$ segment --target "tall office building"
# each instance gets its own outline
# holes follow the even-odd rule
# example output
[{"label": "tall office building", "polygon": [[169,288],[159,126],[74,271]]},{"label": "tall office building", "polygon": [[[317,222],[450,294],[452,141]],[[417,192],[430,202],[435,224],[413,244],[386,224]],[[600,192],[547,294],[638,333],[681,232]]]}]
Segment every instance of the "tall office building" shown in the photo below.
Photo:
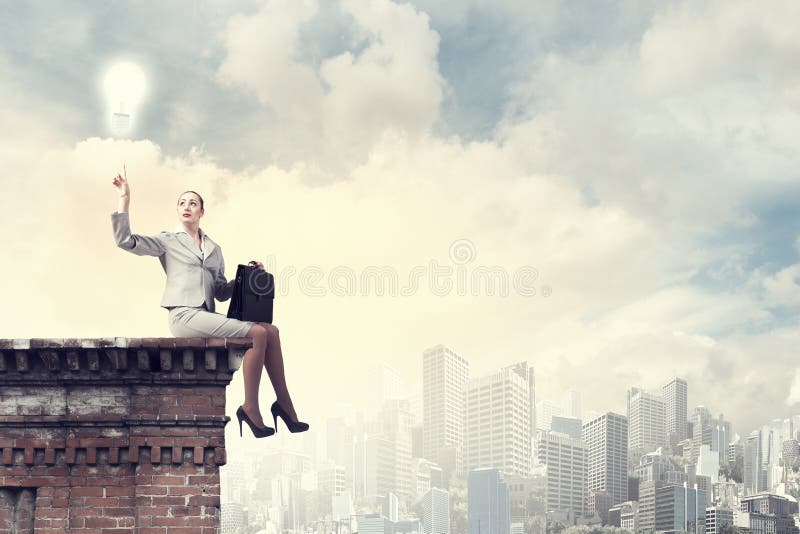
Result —
[{"label": "tall office building", "polygon": [[423,512],[422,525],[422,534],[450,534],[450,526],[449,493],[442,489],[433,487],[423,496],[422,503]]},{"label": "tall office building", "polygon": [[355,494],[356,465],[357,466],[355,445],[356,441],[356,431],[353,425],[348,423],[345,417],[341,416],[328,419],[326,425],[326,443],[327,457],[337,465],[343,466],[345,470],[345,487]]},{"label": "tall office building", "polygon": [[366,466],[365,495],[372,499],[397,489],[396,454],[396,444],[391,440],[380,435],[368,435],[366,442]]},{"label": "tall office building", "polygon": [[382,363],[368,367],[366,371],[365,393],[366,401],[366,413],[367,417],[372,417],[379,411],[386,400],[401,398],[406,392],[406,388],[398,371],[391,367]]},{"label": "tall office building", "polygon": [[562,404],[546,399],[536,402],[536,422],[538,429],[547,430],[551,430],[551,425],[552,417],[562,415]]},{"label": "tall office building", "polygon": [[800,458],[800,442],[796,439],[787,439],[783,441],[782,454],[784,465],[788,466],[792,466],[797,459]]},{"label": "tall office building", "polygon": [[705,490],[659,481],[643,482],[640,489],[639,513],[637,531],[643,533],[662,532],[666,534],[678,534],[683,533],[704,534],[705,528],[706,507],[708,498]]},{"label": "tall office building", "polygon": [[688,386],[686,381],[676,377],[662,387],[662,391],[665,404],[665,438],[669,446],[674,449],[678,443],[688,437],[687,430],[688,398]]},{"label": "tall office building", "polygon": [[743,457],[744,453],[744,447],[743,443],[737,435],[736,441],[728,445],[727,450],[727,463],[732,465],[736,463],[738,457]]},{"label": "tall office building", "polygon": [[345,483],[346,477],[345,467],[337,465],[331,459],[327,463],[318,470],[318,488],[328,493],[332,496],[342,495],[346,489]]},{"label": "tall office building", "polygon": [[766,489],[773,490],[782,480],[782,469],[780,465],[780,459],[782,452],[782,446],[784,438],[785,425],[783,420],[776,419],[761,428],[761,443],[762,463],[763,467],[767,474],[767,482]]},{"label": "tall office building", "polygon": [[725,421],[722,413],[718,418],[714,418],[706,407],[701,405],[695,408],[691,417],[692,439],[690,458],[692,462],[696,461],[700,452],[702,446],[706,445],[709,449],[717,454],[720,465],[727,464],[727,448],[732,438],[732,429],[730,421]]},{"label": "tall office building", "polygon": [[454,469],[457,474],[463,474],[464,411],[465,387],[469,374],[469,366],[467,361],[453,350],[442,345],[438,345],[424,351],[423,356],[423,452],[425,458],[435,462],[449,470]]},{"label": "tall office building", "polygon": [[706,507],[706,527],[705,534],[721,534],[724,526],[734,526],[734,511],[726,507],[716,506]]},{"label": "tall office building", "polygon": [[583,427],[583,439],[587,446],[588,452],[587,484],[588,490],[598,492],[606,492],[611,500],[611,506],[627,501],[628,485],[628,422],[626,417],[612,412],[608,412],[585,423]]},{"label": "tall office building", "polygon": [[768,493],[741,498],[739,514],[736,518],[737,526],[745,528],[751,534],[798,534],[799,530],[795,522],[794,516],[798,513],[798,503],[794,498]]},{"label": "tall office building", "polygon": [[468,529],[470,534],[510,534],[510,506],[508,486],[497,469],[478,469],[468,472]]},{"label": "tall office building", "polygon": [[529,424],[528,423],[529,433],[528,438],[530,450],[533,450],[534,443],[537,426],[535,405],[536,407],[536,388],[534,368],[525,361],[509,366],[513,370],[528,382],[528,389],[529,393],[528,402]]},{"label": "tall office building", "polygon": [[406,499],[415,492],[415,477],[412,465],[412,446],[411,423],[413,419],[407,399],[390,399],[385,401],[377,416],[365,427],[369,438],[367,442],[367,495],[379,495],[392,490]]},{"label": "tall office building", "polygon": [[637,451],[641,453],[652,452],[665,445],[665,408],[663,397],[638,388],[634,387],[628,390],[627,397],[627,413],[629,426],[628,435],[628,443],[629,451]]},{"label": "tall office building", "polygon": [[383,516],[393,522],[399,521],[399,501],[398,496],[391,492],[384,496],[382,503],[382,508],[381,512]]},{"label": "tall office building", "polygon": [[579,419],[571,417],[559,416],[553,416],[551,420],[551,431],[566,434],[575,439],[582,439],[582,421]]},{"label": "tall office building", "polygon": [[238,502],[228,502],[222,504],[220,512],[221,517],[220,526],[220,534],[236,534],[243,531],[247,526],[245,520],[245,513],[242,505]]},{"label": "tall office building", "polygon": [[681,469],[679,465],[675,465],[669,455],[667,455],[661,447],[654,452],[645,454],[640,458],[639,465],[635,467],[635,472],[639,479],[640,484],[646,482],[656,481],[669,482],[680,484],[687,481],[686,473]]},{"label": "tall office building", "polygon": [[466,469],[471,470],[483,467],[493,467],[498,469],[505,475],[525,475],[529,473],[531,461],[531,454],[529,436],[529,382],[513,369],[507,367],[489,375],[469,380],[466,386],[466,406],[465,447]]},{"label": "tall office building", "polygon": [[229,462],[220,468],[220,477],[222,481],[221,490],[221,500],[222,504],[232,502],[239,503],[245,506],[249,504],[249,498],[247,489],[249,480],[252,476],[252,471],[247,463],[238,459]]},{"label": "tall office building", "polygon": [[767,490],[767,469],[765,468],[764,455],[762,449],[762,433],[759,429],[751,433],[745,441],[744,450],[743,481],[745,495],[753,495]]},{"label": "tall office building", "polygon": [[365,514],[356,516],[357,530],[358,534],[393,534],[392,522],[384,516],[380,514]]},{"label": "tall office building", "polygon": [[587,468],[586,447],[582,441],[557,432],[538,430],[536,444],[536,455],[539,463],[546,466],[546,511],[555,511],[572,512],[576,515],[582,516],[586,514],[587,506],[586,473]]},{"label": "tall office building", "polygon": [[562,408],[561,415],[572,418],[581,419],[582,415],[581,396],[578,390],[570,389],[565,392],[562,398]]}]

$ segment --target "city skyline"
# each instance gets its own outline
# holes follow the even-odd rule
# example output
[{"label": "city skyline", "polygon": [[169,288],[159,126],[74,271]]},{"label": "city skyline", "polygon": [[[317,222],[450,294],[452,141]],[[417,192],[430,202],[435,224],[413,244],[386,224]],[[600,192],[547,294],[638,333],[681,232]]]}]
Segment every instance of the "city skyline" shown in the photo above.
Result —
[{"label": "city skyline", "polygon": [[[419,354],[433,384],[443,384],[442,393],[460,387],[466,403],[445,405],[445,413],[456,409],[467,416],[463,446],[464,472],[458,473],[452,451],[442,456],[446,469],[424,458],[425,413],[436,413],[439,400],[435,388],[425,395],[432,407],[412,413],[409,407],[416,401],[397,393],[397,377],[392,369],[380,364],[369,375],[374,381],[364,389],[383,403],[350,413],[350,419],[330,418],[322,450],[307,435],[295,441],[303,450],[273,450],[260,453],[266,458],[286,458],[281,465],[307,465],[300,471],[310,475],[315,472],[320,458],[333,458],[330,444],[349,443],[357,466],[363,464],[365,485],[349,480],[345,472],[353,468],[335,465],[343,470],[334,476],[333,463],[319,472],[320,485],[358,504],[352,513],[365,515],[365,525],[378,520],[373,508],[386,497],[389,509],[402,511],[392,522],[419,521],[422,530],[431,516],[425,509],[436,486],[440,502],[450,502],[448,475],[471,487],[474,476],[490,476],[504,488],[489,507],[469,511],[468,523],[493,521],[503,521],[502,510],[508,508],[520,480],[546,477],[546,503],[566,522],[572,521],[570,512],[590,519],[596,512],[604,523],[609,520],[612,508],[624,516],[659,525],[691,523],[702,530],[706,520],[716,524],[727,521],[726,506],[733,506],[736,521],[742,521],[737,502],[731,505],[727,489],[717,489],[718,470],[741,454],[742,469],[744,496],[773,490],[787,474],[785,470],[776,471],[779,458],[800,458],[800,413],[784,421],[767,417],[756,430],[731,429],[731,424],[702,404],[686,408],[684,416],[692,431],[677,446],[683,450],[678,454],[692,469],[674,463],[676,457],[664,456],[660,449],[668,447],[668,429],[676,423],[663,417],[670,384],[682,384],[682,391],[693,391],[693,384],[678,377],[664,377],[657,394],[634,386],[627,389],[627,398],[638,414],[646,406],[658,406],[659,432],[650,419],[632,423],[647,429],[649,438],[636,447],[644,457],[628,458],[629,417],[609,411],[584,417],[582,435],[578,438],[538,427],[532,449],[525,452],[518,439],[527,435],[528,406],[535,393],[528,385],[538,383],[535,371],[524,362],[498,368],[494,373],[466,378],[470,361],[446,345],[436,344]],[[693,504],[697,499],[721,509],[708,516],[684,516],[678,504],[684,500]],[[573,387],[565,391],[563,405],[582,405],[581,392]],[[522,470],[516,462],[519,453],[536,461]],[[314,478],[300,477],[302,488],[315,489]],[[354,437],[339,441],[332,439],[331,429]],[[639,501],[641,490],[641,505],[634,512],[626,501]],[[634,471],[639,478],[635,490],[629,486]],[[518,514],[507,520],[521,529]],[[412,512],[408,506],[415,502],[423,509]],[[514,414],[511,418],[495,421],[502,414]],[[413,518],[413,513],[421,513],[429,519]],[[729,458],[735,444],[740,451]],[[749,486],[756,477],[759,486]],[[377,382],[374,377],[390,377]],[[688,480],[690,490],[682,489]],[[287,474],[298,472],[289,467]],[[435,465],[437,471],[425,471]],[[558,417],[568,422],[572,417]]]}]

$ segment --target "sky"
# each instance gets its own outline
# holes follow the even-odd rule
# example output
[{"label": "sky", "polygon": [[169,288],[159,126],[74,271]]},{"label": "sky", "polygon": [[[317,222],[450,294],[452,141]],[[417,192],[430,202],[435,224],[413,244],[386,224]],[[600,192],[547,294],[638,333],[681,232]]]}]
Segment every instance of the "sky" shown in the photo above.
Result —
[{"label": "sky", "polygon": [[[800,3],[774,1],[768,10],[753,2],[524,2],[472,0],[407,2],[384,0],[205,2],[3,2],[0,35],[0,218],[5,307],[1,337],[170,337],[166,311],[159,307],[165,277],[157,259],[131,255],[114,246],[110,216],[118,204],[111,178],[127,166],[133,232],[148,235],[176,228],[176,197],[189,188],[205,197],[204,231],[223,249],[229,279],[237,264],[258,258],[282,281],[275,304],[290,388],[299,416],[319,429],[338,406],[363,405],[367,369],[388,364],[412,385],[421,381],[422,351],[441,342],[467,358],[472,378],[525,359],[535,366],[540,398],[558,399],[568,387],[582,391],[584,410],[625,412],[625,391],[633,386],[657,390],[675,375],[689,381],[689,406],[703,405],[729,419],[742,437],[770,420],[800,413],[800,371],[798,367],[800,288],[800,179],[800,45],[795,30]],[[112,63],[135,61],[145,72],[147,91],[134,113],[131,135],[112,136],[102,78]],[[228,393],[231,415],[243,396],[239,372]],[[266,374],[262,379],[262,412],[274,400]],[[372,276],[397,276],[398,287],[371,285]]]}]

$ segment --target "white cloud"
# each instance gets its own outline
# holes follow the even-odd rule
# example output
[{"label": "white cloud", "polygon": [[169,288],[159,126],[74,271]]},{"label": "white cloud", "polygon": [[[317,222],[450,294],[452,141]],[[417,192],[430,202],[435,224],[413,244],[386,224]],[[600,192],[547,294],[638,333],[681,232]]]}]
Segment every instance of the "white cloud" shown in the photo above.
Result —
[{"label": "white cloud", "polygon": [[763,285],[766,292],[766,301],[770,304],[776,306],[796,307],[800,305],[800,264],[794,264],[782,269],[773,275],[765,277],[763,281]]},{"label": "white cloud", "polygon": [[500,137],[531,170],[556,174],[588,191],[590,197],[624,205],[629,211],[678,232],[713,234],[721,226],[748,224],[754,219],[747,201],[756,195],[777,194],[794,183],[799,163],[797,141],[800,130],[794,75],[784,74],[796,53],[797,42],[786,38],[796,4],[787,1],[776,6],[783,16],[767,15],[746,4],[715,3],[699,5],[688,1],[673,8],[663,7],[639,42],[608,47],[588,57],[553,51],[542,60],[536,74],[518,87],[519,100],[508,102],[509,110],[523,111],[523,118],[511,114],[499,128]]},{"label": "white cloud", "polygon": [[317,14],[318,6],[315,0],[292,1],[288,0],[269,0],[258,13],[250,15],[237,14],[229,20],[225,37],[227,54],[217,73],[222,82],[241,86],[254,93],[261,102],[271,107],[281,120],[295,120],[305,123],[314,123],[318,115],[322,89],[314,69],[296,60],[299,44],[299,32],[302,25]]},{"label": "white cloud", "polygon": [[316,2],[291,3],[272,0],[257,14],[234,16],[229,24],[226,39],[226,57],[218,72],[220,80],[253,91],[261,102],[274,109],[277,119],[288,122],[286,132],[294,141],[309,144],[307,158],[361,162],[373,144],[386,130],[397,130],[406,135],[423,135],[437,118],[444,82],[437,69],[438,35],[430,29],[428,17],[407,4],[396,4],[387,0],[342,2],[341,7],[354,21],[354,30],[366,43],[362,50],[360,40],[350,44],[355,48],[324,59],[317,70],[297,59],[300,50],[299,33],[303,25],[317,15]]},{"label": "white cloud", "polygon": [[414,135],[425,133],[436,119],[442,98],[444,81],[439,73],[436,59],[439,40],[438,35],[430,29],[428,17],[418,12],[409,4],[396,4],[387,0],[349,0],[342,2],[342,7],[350,14],[369,40],[365,49],[355,54],[347,52],[325,61],[321,68],[321,77],[331,89],[325,97],[323,123],[327,138],[339,150],[349,150],[358,154],[368,147],[387,129],[395,129]]},{"label": "white cloud", "polygon": [[794,376],[790,388],[789,394],[786,400],[786,404],[790,406],[800,403],[800,369],[795,369]]}]

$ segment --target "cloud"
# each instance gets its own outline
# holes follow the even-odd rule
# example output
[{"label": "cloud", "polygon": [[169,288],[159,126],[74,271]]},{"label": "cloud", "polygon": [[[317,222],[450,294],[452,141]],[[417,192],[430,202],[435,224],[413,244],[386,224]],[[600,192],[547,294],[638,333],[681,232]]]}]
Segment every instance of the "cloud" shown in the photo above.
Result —
[{"label": "cloud", "polygon": [[307,123],[312,122],[319,114],[319,106],[322,95],[322,88],[314,70],[295,59],[298,52],[300,27],[318,13],[317,2],[313,0],[297,1],[275,0],[265,3],[260,11],[252,15],[236,14],[229,20],[225,40],[226,56],[217,73],[221,81],[243,87],[254,93],[262,103],[271,107],[281,120],[295,120]]},{"label": "cloud", "polygon": [[766,292],[766,299],[769,304],[774,306],[791,307],[796,307],[800,306],[800,270],[800,264],[795,264],[784,268],[773,275],[763,278],[763,285]]},{"label": "cloud", "polygon": [[386,129],[399,130],[407,134],[417,135],[426,133],[438,116],[444,82],[437,67],[438,35],[429,26],[429,18],[408,4],[399,5],[387,0],[373,1],[343,1],[342,8],[351,15],[368,40],[366,47],[357,53],[346,52],[323,62],[320,75],[330,88],[323,105],[323,123],[327,138],[338,150],[349,150],[357,154],[368,148]]},{"label": "cloud", "polygon": [[[251,91],[274,112],[278,120],[288,122],[286,133],[297,143],[307,143],[312,148],[304,153],[305,158],[320,159],[328,165],[339,160],[356,163],[362,161],[371,147],[386,130],[396,130],[405,135],[419,136],[426,133],[437,117],[444,83],[437,69],[438,35],[429,28],[428,17],[407,4],[401,5],[382,0],[372,2],[354,1],[340,3],[341,11],[351,19],[355,37],[350,49],[322,59],[318,68],[300,60],[303,44],[300,40],[301,29],[319,13],[316,2],[268,2],[255,14],[234,16],[229,23],[225,41],[226,56],[218,71],[218,78],[225,83]],[[320,158],[314,155],[314,150],[325,154]]]},{"label": "cloud", "polygon": [[800,369],[795,369],[794,376],[790,388],[789,394],[786,400],[786,404],[791,406],[800,403]]}]

